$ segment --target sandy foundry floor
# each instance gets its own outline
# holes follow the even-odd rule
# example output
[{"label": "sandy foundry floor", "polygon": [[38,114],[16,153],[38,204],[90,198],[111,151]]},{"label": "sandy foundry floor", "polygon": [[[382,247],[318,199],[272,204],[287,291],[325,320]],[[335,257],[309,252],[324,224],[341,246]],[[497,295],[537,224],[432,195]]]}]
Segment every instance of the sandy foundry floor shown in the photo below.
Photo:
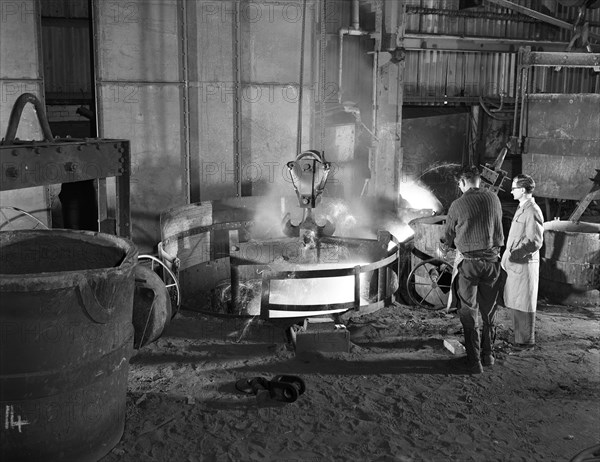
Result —
[{"label": "sandy foundry floor", "polygon": [[[323,354],[298,357],[286,346],[283,329],[255,320],[246,327],[244,320],[219,319],[181,311],[161,339],[139,351],[131,362],[125,432],[121,442],[101,462],[124,461],[313,461],[567,461],[584,449],[600,443],[600,308],[569,308],[542,304],[538,312],[538,345],[533,351],[515,352],[510,349],[510,325],[506,312],[500,312],[496,365],[479,377],[462,374],[456,364],[461,360],[442,347],[444,338],[461,338],[459,319],[453,315],[396,305],[348,323],[353,345],[349,354]],[[237,392],[233,384],[239,378],[259,376],[270,378],[279,373],[300,375],[307,383],[307,390],[295,403],[287,404]]]}]

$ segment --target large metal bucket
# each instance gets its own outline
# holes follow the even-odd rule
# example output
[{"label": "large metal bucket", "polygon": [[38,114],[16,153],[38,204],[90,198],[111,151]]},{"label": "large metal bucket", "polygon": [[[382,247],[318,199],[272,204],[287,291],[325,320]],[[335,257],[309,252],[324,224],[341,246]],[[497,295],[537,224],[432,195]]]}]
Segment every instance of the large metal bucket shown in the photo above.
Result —
[{"label": "large metal bucket", "polygon": [[109,235],[84,231],[56,230],[0,232],[0,328],[0,399],[1,403],[0,460],[15,461],[95,461],[109,452],[120,440],[124,427],[128,368],[133,346],[132,314],[134,287],[134,269],[137,262],[137,250],[129,241]]},{"label": "large metal bucket", "polygon": [[539,294],[546,297],[551,302],[570,305],[593,306],[600,306],[600,223],[575,223],[568,221],[552,221],[544,223],[544,243],[541,253]]},{"label": "large metal bucket", "polygon": [[418,252],[420,256],[419,262],[428,258],[439,258],[440,240],[444,235],[445,226],[447,217],[446,215],[433,216],[415,219],[409,222],[410,227],[414,230],[414,247]]},{"label": "large metal bucket", "polygon": [[[359,227],[355,215],[367,215],[362,209],[371,203],[353,203],[358,212],[354,212],[344,200],[325,196],[315,211],[315,220],[320,224],[328,220],[336,224],[339,234],[320,240],[317,261],[309,263],[299,261],[304,247],[297,238],[286,237],[283,232],[284,218],[298,224],[303,216],[296,196],[274,197],[249,196],[215,201],[207,201],[175,208],[161,214],[162,241],[159,245],[159,253],[168,266],[178,271],[182,295],[182,306],[189,309],[221,316],[253,316],[259,313],[265,318],[286,315],[295,310],[274,308],[273,305],[285,305],[281,299],[277,302],[268,302],[268,295],[276,299],[280,293],[304,304],[297,317],[343,312],[356,308],[360,314],[375,311],[390,301],[397,288],[397,277],[390,268],[397,263],[397,240],[387,233],[378,233],[377,237],[355,237],[362,231],[375,234],[366,227]],[[301,293],[317,279],[331,281],[334,276],[351,283],[349,291],[323,290],[328,295],[349,295],[350,302],[343,306],[323,308],[327,305],[345,304],[338,299],[330,302],[310,302],[307,297],[290,295],[291,285]],[[339,237],[348,231],[354,231],[353,237]],[[360,300],[363,288],[366,295]],[[313,289],[311,296],[319,292]]]}]

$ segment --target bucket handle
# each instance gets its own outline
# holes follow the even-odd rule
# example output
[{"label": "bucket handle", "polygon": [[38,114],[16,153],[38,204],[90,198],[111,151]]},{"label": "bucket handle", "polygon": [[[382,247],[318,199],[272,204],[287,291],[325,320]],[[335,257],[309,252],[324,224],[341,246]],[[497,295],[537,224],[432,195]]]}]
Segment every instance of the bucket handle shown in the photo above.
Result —
[{"label": "bucket handle", "polygon": [[103,306],[98,300],[96,296],[95,291],[90,285],[87,279],[81,278],[77,286],[78,292],[84,309],[91,319],[95,322],[101,324],[107,323],[115,310],[114,306]]}]

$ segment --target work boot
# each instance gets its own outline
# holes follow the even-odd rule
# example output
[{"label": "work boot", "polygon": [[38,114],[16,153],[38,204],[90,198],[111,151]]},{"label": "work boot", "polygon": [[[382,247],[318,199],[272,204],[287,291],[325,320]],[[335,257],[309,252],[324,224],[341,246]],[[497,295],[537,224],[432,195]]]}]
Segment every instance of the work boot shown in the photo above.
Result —
[{"label": "work boot", "polygon": [[482,365],[486,367],[490,367],[494,365],[495,361],[495,359],[492,353],[491,352],[489,353],[482,353],[482,357],[481,359]]},{"label": "work boot", "polygon": [[481,360],[484,366],[490,367],[494,365],[495,359],[493,355],[493,344],[494,342],[493,327],[484,325],[482,331],[481,345],[482,353]]},{"label": "work boot", "polygon": [[480,358],[480,338],[478,329],[470,329],[464,328],[465,342],[465,347],[467,355],[467,369],[470,374],[479,374],[483,372],[483,367]]}]

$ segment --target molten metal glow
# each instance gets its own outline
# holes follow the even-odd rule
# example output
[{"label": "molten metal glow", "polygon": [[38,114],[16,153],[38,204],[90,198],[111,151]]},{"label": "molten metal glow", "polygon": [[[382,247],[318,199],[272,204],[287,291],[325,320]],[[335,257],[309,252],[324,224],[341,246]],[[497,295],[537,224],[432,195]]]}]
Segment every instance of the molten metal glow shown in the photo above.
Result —
[{"label": "molten metal glow", "polygon": [[442,204],[429,189],[417,180],[411,180],[406,182],[402,182],[400,186],[400,196],[404,200],[398,213],[399,218],[386,220],[385,228],[397,238],[401,243],[415,234],[412,228],[407,224],[413,219],[431,215],[442,210]]},{"label": "molten metal glow", "polygon": [[[270,291],[269,302],[273,304],[310,306],[311,305],[329,305],[353,302],[355,290],[354,276],[339,276],[337,277],[326,277],[303,279],[272,280],[270,284]],[[313,316],[347,311],[345,309],[332,306],[330,310],[322,309],[315,311],[308,309],[304,311],[285,311],[274,309],[270,310],[270,317],[275,318]],[[327,267],[347,267],[353,263],[342,265],[327,265]],[[362,288],[367,274],[360,274]],[[369,302],[361,296],[360,304],[365,306]],[[320,270],[325,265],[319,265]]]},{"label": "molten metal glow", "polygon": [[[354,301],[354,276],[339,276],[335,277],[328,277],[297,279],[271,280],[270,287],[269,302],[273,304],[290,305],[322,305],[348,303]],[[257,279],[242,285],[243,290],[239,292],[247,315],[260,315],[261,293],[261,280]],[[343,312],[348,309],[335,309],[329,310],[284,311],[274,309],[270,310],[270,318],[276,318],[313,316]],[[304,265],[298,266],[300,270],[344,268],[365,264],[366,262],[348,262],[344,264],[332,264]],[[361,288],[369,288],[366,283],[367,273],[360,274]],[[360,305],[368,304],[367,300],[361,297]]]},{"label": "molten metal glow", "polygon": [[408,203],[410,208],[419,210],[428,209],[433,211],[431,212],[439,212],[442,208],[442,204],[428,188],[419,182],[413,181],[401,183],[400,189],[400,193],[403,199]]},{"label": "molten metal glow", "polygon": [[354,276],[342,276],[338,277],[330,277],[306,279],[272,280],[271,285],[270,302],[276,304],[317,305],[321,305],[352,302],[354,299]]},{"label": "molten metal glow", "polygon": [[[387,223],[386,228],[389,232],[397,238],[399,242],[403,242],[414,234],[414,232],[408,224],[398,221],[396,222],[391,222]],[[388,247],[388,250],[391,250],[394,245],[392,241]]]}]

